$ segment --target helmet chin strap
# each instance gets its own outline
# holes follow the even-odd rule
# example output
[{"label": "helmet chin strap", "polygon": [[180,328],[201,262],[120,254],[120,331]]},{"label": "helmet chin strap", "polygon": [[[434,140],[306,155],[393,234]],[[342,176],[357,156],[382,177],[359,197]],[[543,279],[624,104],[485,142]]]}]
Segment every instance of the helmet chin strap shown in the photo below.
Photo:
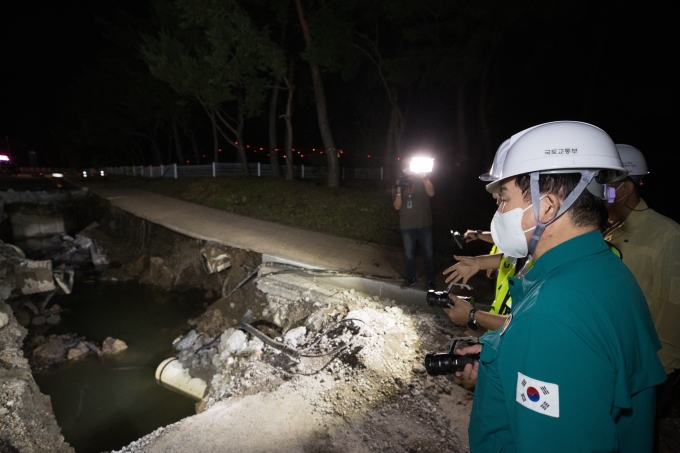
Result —
[{"label": "helmet chin strap", "polygon": [[536,227],[530,239],[528,246],[528,256],[531,257],[533,256],[539,241],[546,227],[567,211],[586,188],[596,174],[596,170],[587,170],[582,173],[581,179],[571,193],[566,197],[556,215],[549,221],[545,223],[540,222],[539,218],[540,200],[539,180],[540,172],[532,172],[530,176],[531,200],[533,204],[533,208],[536,222]]}]

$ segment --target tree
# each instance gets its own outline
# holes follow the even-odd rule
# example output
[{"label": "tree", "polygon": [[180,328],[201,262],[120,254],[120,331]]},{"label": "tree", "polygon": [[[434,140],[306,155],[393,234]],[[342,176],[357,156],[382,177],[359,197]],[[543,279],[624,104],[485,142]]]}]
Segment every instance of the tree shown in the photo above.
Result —
[{"label": "tree", "polygon": [[[313,83],[316,104],[317,116],[320,131],[326,152],[328,168],[327,183],[329,187],[339,187],[339,172],[338,153],[330,126],[327,110],[327,103],[322,79],[318,63],[307,53],[305,55],[310,67]],[[302,5],[301,0],[295,0],[296,9],[306,45],[307,52],[312,49],[313,43],[309,27]]]},{"label": "tree", "polygon": [[[248,165],[242,133],[245,118],[259,113],[266,96],[266,89],[285,71],[282,52],[269,39],[265,30],[258,30],[252,23],[246,11],[234,0],[178,0],[176,9],[160,3],[157,9],[165,27],[155,35],[144,35],[141,50],[152,74],[167,83],[180,95],[192,97],[201,105],[212,124],[214,138],[218,132],[230,145],[237,149],[245,175],[249,174]],[[214,139],[214,161],[218,160],[217,143]]]}]

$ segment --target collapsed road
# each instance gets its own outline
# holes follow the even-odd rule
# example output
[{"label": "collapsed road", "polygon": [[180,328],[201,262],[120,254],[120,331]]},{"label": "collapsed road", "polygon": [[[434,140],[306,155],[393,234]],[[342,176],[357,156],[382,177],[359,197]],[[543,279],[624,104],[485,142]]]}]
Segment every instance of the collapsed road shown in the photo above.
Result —
[{"label": "collapsed road", "polygon": [[[201,288],[205,307],[173,343],[173,351],[157,361],[156,376],[160,385],[194,399],[196,413],[111,449],[122,452],[320,451],[327,452],[398,451],[467,452],[467,427],[473,394],[453,381],[451,376],[428,376],[422,364],[427,352],[445,352],[449,338],[464,335],[438,310],[426,307],[424,290],[399,290],[390,262],[401,257],[384,250],[330,237],[327,244],[316,234],[309,243],[304,239],[310,232],[295,232],[276,224],[257,224],[252,228],[234,226],[220,214],[219,221],[208,221],[198,213],[204,209],[191,205],[191,216],[171,207],[176,200],[162,200],[150,194],[151,206],[140,201],[134,194],[108,187],[95,191],[109,199],[95,207],[97,224],[80,231],[90,240],[88,263],[97,280],[109,284],[137,281],[164,291],[178,292],[191,288]],[[30,402],[25,405],[44,408],[45,419],[40,446],[17,443],[32,437],[30,429],[7,423],[8,417],[17,417],[15,398],[2,397],[2,439],[18,451],[72,451],[62,440],[48,403],[34,385],[30,393],[44,403]],[[21,341],[14,340],[17,362],[23,360],[24,377],[30,381],[30,370],[22,354]],[[471,282],[481,299],[491,291],[485,278]],[[8,330],[17,329],[21,338],[21,327],[8,309]],[[97,269],[93,260],[104,257],[107,264]],[[118,354],[136,354],[134,345]],[[27,350],[26,354],[35,366],[34,350]],[[279,244],[279,230],[289,243]],[[175,225],[173,215],[179,216],[182,221]],[[72,256],[84,256],[84,249]],[[67,351],[60,357],[69,361]]]},{"label": "collapsed road", "polygon": [[[262,250],[248,250],[209,240],[203,232],[199,238],[177,232],[116,208],[114,199],[89,207],[97,221],[73,233],[51,232],[50,241],[55,248],[48,257],[59,271],[76,270],[71,285],[86,277],[113,284],[135,280],[170,292],[200,287],[208,307],[174,343],[176,362],[186,378],[204,383],[202,394],[196,396],[196,415],[157,430],[123,448],[127,451],[195,451],[252,450],[289,451],[376,451],[401,447],[406,451],[467,451],[465,430],[472,394],[443,377],[427,377],[421,360],[427,351],[444,351],[449,337],[459,333],[442,314],[425,307],[423,291],[408,290],[411,300],[398,301],[392,296],[400,292],[388,258],[375,253],[376,248],[332,237],[321,253],[313,247],[295,244],[290,248],[317,257],[310,270],[301,266],[306,258],[292,254],[275,257]],[[104,345],[73,333],[68,335],[36,335],[18,343],[34,369],[61,367],[63,363],[99,355]],[[3,440],[18,451],[72,451],[60,436],[46,398],[46,413],[51,417],[54,430],[45,434],[55,445],[20,445],[17,427],[5,422],[7,417],[21,415],[9,406],[3,414]],[[35,304],[19,303],[15,293],[9,302],[30,331],[51,326],[41,318],[56,320],[61,308],[52,302]],[[328,271],[334,247],[340,250],[340,268]],[[160,384],[186,394],[176,383],[159,378]],[[377,279],[363,279],[357,268],[380,275]],[[52,362],[40,361],[44,350],[50,350]],[[9,324],[22,328],[10,309]],[[135,354],[134,347],[114,354]],[[28,377],[30,370],[22,357]],[[321,259],[326,269],[319,271]],[[68,308],[67,296],[61,302]]]}]

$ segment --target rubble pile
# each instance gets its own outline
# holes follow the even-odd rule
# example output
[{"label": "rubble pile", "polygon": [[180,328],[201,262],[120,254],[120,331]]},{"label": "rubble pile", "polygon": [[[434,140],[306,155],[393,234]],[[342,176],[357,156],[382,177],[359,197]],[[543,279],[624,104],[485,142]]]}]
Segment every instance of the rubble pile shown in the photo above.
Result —
[{"label": "rubble pile", "polygon": [[[192,375],[207,379],[210,384],[198,411],[202,411],[240,398],[267,392],[275,399],[284,399],[300,394],[327,423],[328,435],[318,442],[333,451],[353,451],[356,443],[371,451],[466,451],[466,427],[472,394],[457,386],[446,377],[427,376],[422,361],[426,352],[445,350],[449,335],[461,334],[443,316],[424,307],[423,311],[397,305],[394,301],[326,285],[305,274],[267,267],[261,269],[255,285],[266,295],[266,303],[255,312],[247,313],[243,320],[214,338],[194,330],[175,341],[179,359]],[[449,412],[463,414],[457,425],[441,406],[444,400]],[[144,446],[159,434],[155,433],[135,444]],[[122,451],[139,451],[133,445]],[[261,335],[252,334],[255,326]]]},{"label": "rubble pile", "polygon": [[29,357],[33,371],[39,371],[68,360],[72,360],[84,357],[90,354],[100,356],[114,355],[128,348],[125,342],[121,340],[107,337],[100,346],[76,334],[71,333],[59,335],[53,334],[46,336],[40,335],[36,335],[28,339],[24,348],[29,351]]},{"label": "rubble pile", "polygon": [[[65,442],[53,414],[49,397],[41,393],[31,374],[31,370],[21,348],[27,331],[16,322],[9,305],[4,302],[4,297],[0,297],[0,387],[0,451],[7,452],[19,451],[29,453],[73,453],[73,449]],[[0,286],[6,283],[0,275]]]}]

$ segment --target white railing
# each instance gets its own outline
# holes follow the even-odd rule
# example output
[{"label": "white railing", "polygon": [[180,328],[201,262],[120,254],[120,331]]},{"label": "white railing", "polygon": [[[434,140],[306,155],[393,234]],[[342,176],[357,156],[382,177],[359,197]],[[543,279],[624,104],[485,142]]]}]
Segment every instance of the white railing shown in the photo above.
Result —
[{"label": "white railing", "polygon": [[[187,177],[213,177],[229,175],[243,175],[243,169],[241,163],[214,163],[205,165],[184,165],[136,166],[106,167],[105,170],[108,174],[150,177],[172,178]],[[340,176],[342,180],[351,179],[382,180],[384,176],[383,168],[348,168],[342,167]],[[327,177],[326,168],[300,165],[293,167],[293,176],[302,179],[323,179]],[[272,167],[268,164],[252,163],[248,165],[250,174],[254,176],[272,176]],[[286,172],[286,166],[281,166],[280,171],[283,176]]]}]

